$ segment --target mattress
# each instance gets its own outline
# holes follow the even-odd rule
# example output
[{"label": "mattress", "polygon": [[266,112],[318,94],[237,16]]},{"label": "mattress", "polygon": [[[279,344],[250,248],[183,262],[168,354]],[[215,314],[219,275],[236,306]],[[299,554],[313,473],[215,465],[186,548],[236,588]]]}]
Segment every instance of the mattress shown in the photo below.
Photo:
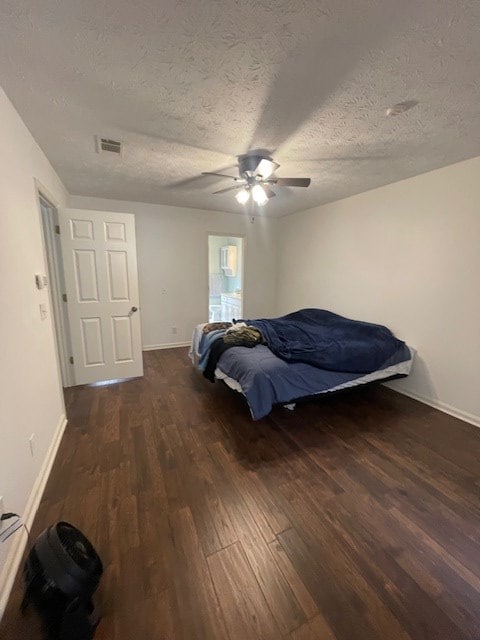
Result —
[{"label": "mattress", "polygon": [[[276,404],[288,405],[301,398],[339,391],[343,389],[381,380],[408,375],[413,362],[414,350],[403,344],[378,370],[365,374],[325,370],[305,363],[288,363],[274,355],[266,345],[258,345],[254,348],[234,347],[223,353],[219,359],[215,373],[217,379],[223,380],[227,385],[245,396],[253,419],[257,420],[267,415]],[[199,325],[194,331],[190,356],[194,364],[198,364],[198,344],[204,325]]]}]

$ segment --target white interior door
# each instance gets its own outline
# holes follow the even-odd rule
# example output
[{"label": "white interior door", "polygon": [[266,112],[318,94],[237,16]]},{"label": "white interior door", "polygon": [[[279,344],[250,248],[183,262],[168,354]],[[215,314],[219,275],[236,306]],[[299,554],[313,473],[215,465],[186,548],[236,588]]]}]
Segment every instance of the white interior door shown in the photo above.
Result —
[{"label": "white interior door", "polygon": [[134,215],[130,214],[68,209],[59,213],[62,250],[66,285],[68,315],[72,342],[74,376],[76,385],[112,379],[142,376],[143,372]]}]

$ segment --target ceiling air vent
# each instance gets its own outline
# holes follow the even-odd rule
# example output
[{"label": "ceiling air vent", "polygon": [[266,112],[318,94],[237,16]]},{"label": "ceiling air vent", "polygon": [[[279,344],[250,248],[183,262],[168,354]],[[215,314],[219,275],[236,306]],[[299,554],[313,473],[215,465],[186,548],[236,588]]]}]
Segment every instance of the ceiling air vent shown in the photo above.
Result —
[{"label": "ceiling air vent", "polygon": [[107,152],[119,155],[122,155],[122,142],[114,140],[97,136],[96,141],[97,153],[103,153]]}]

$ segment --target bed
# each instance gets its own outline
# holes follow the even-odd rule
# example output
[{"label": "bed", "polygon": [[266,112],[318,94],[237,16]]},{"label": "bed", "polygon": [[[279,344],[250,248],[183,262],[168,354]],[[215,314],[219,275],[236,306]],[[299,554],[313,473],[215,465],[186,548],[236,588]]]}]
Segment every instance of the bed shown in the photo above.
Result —
[{"label": "bed", "polygon": [[[408,376],[410,372],[414,356],[414,350],[398,339],[385,327],[348,319],[328,311],[316,309],[304,309],[288,315],[273,319],[247,320],[246,325],[257,327],[261,332],[265,342],[252,348],[237,346],[230,348],[220,355],[215,370],[215,377],[245,396],[253,419],[258,420],[267,415],[278,404],[291,408],[301,399],[339,391],[356,386]],[[205,349],[204,323],[194,329],[189,356],[200,371],[208,355]],[[222,337],[221,329],[213,338],[218,339]]]}]

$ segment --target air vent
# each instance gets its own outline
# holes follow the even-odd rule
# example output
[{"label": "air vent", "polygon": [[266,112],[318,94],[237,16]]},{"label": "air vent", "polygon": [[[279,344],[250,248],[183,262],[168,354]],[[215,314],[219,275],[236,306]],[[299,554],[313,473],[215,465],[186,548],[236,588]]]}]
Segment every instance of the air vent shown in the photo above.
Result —
[{"label": "air vent", "polygon": [[111,153],[119,155],[122,155],[122,142],[118,141],[107,138],[103,138],[97,135],[96,140],[97,153]]}]

